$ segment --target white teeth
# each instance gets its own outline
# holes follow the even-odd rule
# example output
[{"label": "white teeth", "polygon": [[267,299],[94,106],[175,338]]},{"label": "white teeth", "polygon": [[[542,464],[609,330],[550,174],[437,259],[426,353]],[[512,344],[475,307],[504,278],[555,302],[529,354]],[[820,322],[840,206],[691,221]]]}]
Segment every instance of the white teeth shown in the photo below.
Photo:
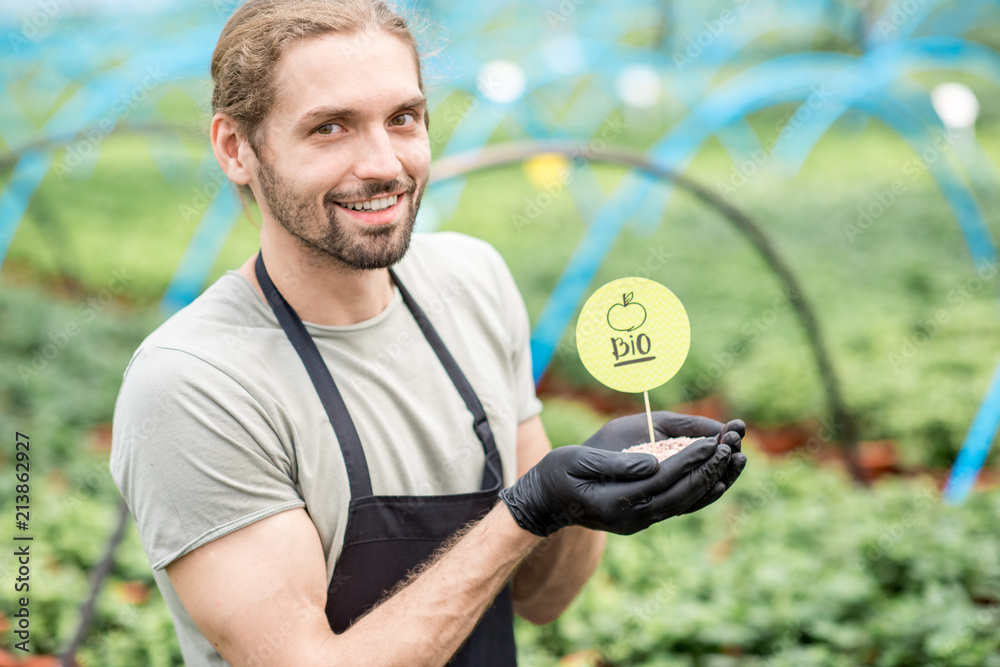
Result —
[{"label": "white teeth", "polygon": [[386,198],[378,198],[363,202],[353,202],[341,204],[346,208],[362,211],[363,210],[378,211],[392,206],[396,204],[398,200],[398,196],[394,195]]}]

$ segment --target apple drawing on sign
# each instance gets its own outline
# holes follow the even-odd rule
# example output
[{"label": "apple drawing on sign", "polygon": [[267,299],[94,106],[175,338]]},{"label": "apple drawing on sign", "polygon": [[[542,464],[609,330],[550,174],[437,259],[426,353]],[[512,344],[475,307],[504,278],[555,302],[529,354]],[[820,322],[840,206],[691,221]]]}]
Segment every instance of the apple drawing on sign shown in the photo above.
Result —
[{"label": "apple drawing on sign", "polygon": [[630,292],[622,295],[622,302],[613,304],[607,313],[607,321],[610,327],[617,331],[628,332],[637,329],[646,321],[647,313],[645,307],[633,300],[634,293]]},{"label": "apple drawing on sign", "polygon": [[690,345],[690,323],[680,300],[665,286],[645,278],[627,277],[614,280],[600,287],[589,297],[581,310],[576,329],[577,348],[583,365],[599,382],[617,391],[630,392],[644,392],[662,385],[675,375],[687,356]]}]

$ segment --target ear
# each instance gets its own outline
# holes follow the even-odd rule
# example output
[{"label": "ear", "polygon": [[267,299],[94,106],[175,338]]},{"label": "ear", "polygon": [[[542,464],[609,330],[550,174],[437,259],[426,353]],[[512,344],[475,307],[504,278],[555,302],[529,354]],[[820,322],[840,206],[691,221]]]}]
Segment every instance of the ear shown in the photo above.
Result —
[{"label": "ear", "polygon": [[233,119],[224,114],[218,113],[212,118],[211,129],[211,143],[213,151],[218,163],[229,179],[238,185],[245,185],[249,184],[255,172],[256,166],[256,156],[248,142],[239,131]]}]

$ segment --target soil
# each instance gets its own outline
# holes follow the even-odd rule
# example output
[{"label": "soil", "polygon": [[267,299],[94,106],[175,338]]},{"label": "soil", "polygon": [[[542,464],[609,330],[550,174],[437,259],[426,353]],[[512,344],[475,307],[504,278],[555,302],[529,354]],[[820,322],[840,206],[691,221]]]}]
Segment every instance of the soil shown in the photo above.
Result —
[{"label": "soil", "polygon": [[626,452],[636,452],[653,454],[661,462],[673,455],[679,452],[700,438],[686,437],[675,437],[653,443],[645,443],[623,450]]}]

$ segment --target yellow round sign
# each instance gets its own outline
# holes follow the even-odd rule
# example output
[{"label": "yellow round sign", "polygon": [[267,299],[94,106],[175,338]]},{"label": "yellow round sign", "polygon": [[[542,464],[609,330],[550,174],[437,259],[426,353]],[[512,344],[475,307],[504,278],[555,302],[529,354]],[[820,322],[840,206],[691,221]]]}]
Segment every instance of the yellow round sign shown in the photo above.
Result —
[{"label": "yellow round sign", "polygon": [[690,347],[690,324],[685,310],[679,299],[667,288],[651,280],[635,277],[614,280],[598,289],[584,305],[577,324],[576,335],[578,351],[585,367],[601,383],[617,391],[638,393],[658,387],[672,378],[684,363]]}]

